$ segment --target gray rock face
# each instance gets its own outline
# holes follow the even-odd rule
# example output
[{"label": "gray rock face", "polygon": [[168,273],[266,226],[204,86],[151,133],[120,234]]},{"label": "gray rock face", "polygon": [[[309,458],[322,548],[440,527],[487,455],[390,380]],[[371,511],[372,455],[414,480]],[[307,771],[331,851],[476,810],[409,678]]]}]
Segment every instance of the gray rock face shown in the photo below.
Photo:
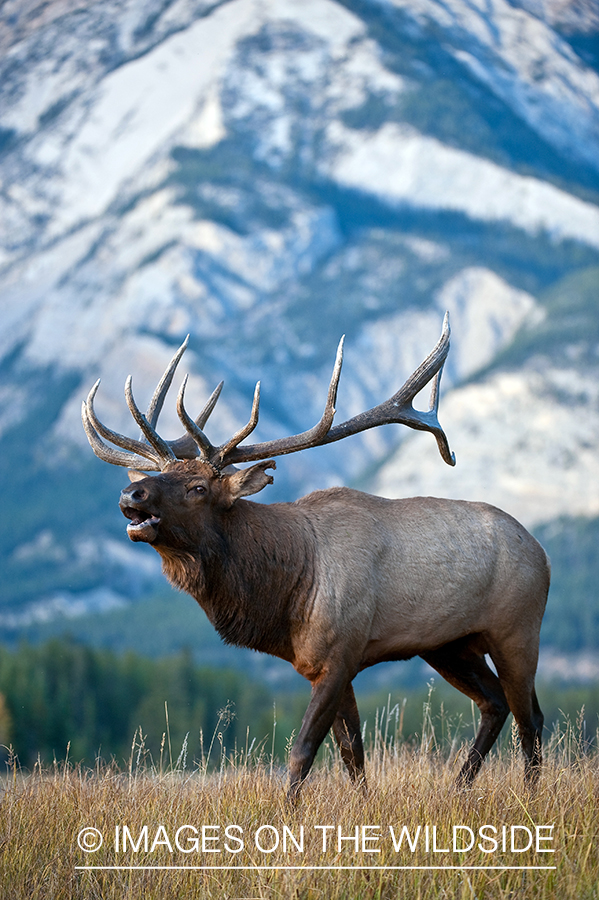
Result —
[{"label": "gray rock face", "polygon": [[[293,497],[317,487],[354,481],[385,493],[423,492],[488,498],[534,524],[566,515],[599,516],[596,482],[597,396],[588,386],[598,371],[595,286],[599,261],[599,74],[575,41],[597,28],[594,5],[416,0],[385,2],[263,0],[55,3],[5,3],[0,14],[0,218],[0,367],[0,477],[9,515],[4,525],[5,607],[57,610],[66,590],[92,593],[105,583],[119,597],[146,585],[155,572],[103,551],[86,557],[80,546],[113,547],[124,535],[114,497],[122,476],[93,460],[79,421],[80,403],[98,376],[103,376],[96,406],[102,419],[118,430],[136,434],[121,393],[128,372],[143,406],[176,345],[190,332],[188,408],[198,410],[221,377],[227,385],[210,423],[210,437],[220,442],[247,419],[255,380],[262,380],[263,404],[258,439],[304,430],[319,418],[339,336],[348,334],[337,416],[344,419],[389,397],[435,344],[446,308],[453,322],[452,348],[444,376],[441,418],[458,456],[458,469],[446,471],[428,434],[398,444],[406,437],[398,428],[381,429],[281,463],[271,498]],[[167,438],[181,432],[171,398],[160,426]]]}]

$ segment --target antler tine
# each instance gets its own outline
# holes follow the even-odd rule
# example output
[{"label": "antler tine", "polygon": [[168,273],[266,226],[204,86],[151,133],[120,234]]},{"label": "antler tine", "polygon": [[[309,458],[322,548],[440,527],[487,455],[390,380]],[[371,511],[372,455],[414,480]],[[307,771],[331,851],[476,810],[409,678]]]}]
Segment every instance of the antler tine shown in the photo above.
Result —
[{"label": "antler tine", "polygon": [[[178,459],[191,459],[197,456],[198,445],[189,432],[181,437],[168,443]],[[195,423],[202,431],[218,400],[225,381],[221,381],[215,389],[199,415],[195,418]]]},{"label": "antler tine", "polygon": [[[147,444],[128,438],[107,428],[98,420],[93,407],[93,402],[100,382],[99,378],[88,394],[87,401],[82,401],[82,422],[90,444],[96,455],[102,460],[119,466],[134,467],[149,471],[160,471],[159,461],[153,451]],[[126,449],[133,452],[126,453],[109,446],[101,440],[101,436]]]},{"label": "antler tine", "polygon": [[329,429],[336,411],[335,406],[337,398],[337,393],[343,359],[343,355],[345,336],[343,334],[338,345],[334,367],[329,387],[326,406],[323,415],[323,419],[330,420]]},{"label": "antler tine", "polygon": [[343,358],[344,335],[339,342],[334,367],[328,391],[326,404],[321,419],[314,427],[300,434],[245,447],[238,446],[239,441],[225,454],[221,456],[223,466],[239,462],[254,461],[287,454],[314,447],[326,442],[326,437],[330,430],[335,412],[336,399]]},{"label": "antler tine", "polygon": [[133,397],[132,390],[132,376],[128,376],[125,387],[125,395],[127,404],[132,415],[150,444],[156,452],[161,462],[161,468],[165,468],[170,463],[176,461],[177,458],[169,445],[158,434],[138,408]]},{"label": "antler tine", "polygon": [[[449,311],[445,311],[441,335],[438,342],[429,355],[392,399],[398,404],[399,411],[408,417],[405,420],[401,419],[401,423],[420,430],[428,430],[435,436],[441,456],[448,465],[455,466],[456,462],[455,454],[450,450],[446,435],[440,425],[437,416],[439,404],[441,376],[450,345]],[[421,412],[414,410],[412,404],[413,399],[431,378],[431,373],[435,373],[432,380],[428,412]]]},{"label": "antler tine", "polygon": [[[450,450],[446,436],[438,421],[439,387],[443,367],[449,351],[450,341],[449,313],[445,312],[441,336],[431,352],[397,392],[387,401],[331,429],[323,443],[329,443],[382,424],[394,423],[406,425],[417,430],[428,430],[435,436],[441,456],[448,465],[454,466],[456,462],[454,453]],[[429,408],[426,412],[415,410],[412,405],[414,398],[431,379],[432,383]]]},{"label": "antler tine", "polygon": [[188,345],[190,336],[188,335],[171,360],[160,381],[147,408],[146,418],[151,427],[155,429],[167,393],[170,387],[176,369],[180,360]]},{"label": "antler tine", "polygon": [[199,415],[196,417],[195,422],[201,429],[203,429],[215,406],[219,398],[224,385],[224,380],[222,380],[214,390],[212,394]]},{"label": "antler tine", "polygon": [[[324,411],[320,421],[314,428],[298,437],[304,437],[306,447],[311,447],[322,443],[329,432],[336,412],[335,406],[337,397],[337,393],[343,359],[343,354],[345,335],[343,335],[340,340],[337,350],[335,362],[329,387]],[[305,448],[302,446],[297,449]]]},{"label": "antler tine", "polygon": [[[440,393],[440,381],[444,365],[444,360],[432,382],[429,403],[429,412],[438,413]],[[447,349],[445,352],[445,359],[449,348],[449,338],[450,334],[449,319],[449,312],[446,311],[444,317],[441,337],[437,346],[442,343],[447,343]],[[455,456],[454,463],[455,465]]]},{"label": "antler tine", "polygon": [[218,456],[221,465],[225,464],[224,462],[233,449],[255,430],[259,417],[260,389],[260,381],[258,381],[255,388],[251,413],[248,423],[242,428],[234,434],[232,438],[218,449]]},{"label": "antler tine", "polygon": [[206,436],[198,423],[204,418],[207,420],[218,399],[222,388],[223,382],[216,388],[197,421],[192,420],[184,406],[184,394],[188,379],[188,375],[186,375],[179,391],[177,399],[177,412],[182,423],[186,430],[193,440],[200,453],[200,457],[211,462],[216,453],[216,449],[211,443]]},{"label": "antler tine", "polygon": [[449,313],[445,312],[442,330],[439,340],[431,352],[406,381],[400,389],[391,399],[401,406],[409,406],[414,398],[431,379],[434,374],[435,378],[432,384],[429,412],[438,408],[438,389],[441,372],[449,350],[450,329],[449,324]]}]

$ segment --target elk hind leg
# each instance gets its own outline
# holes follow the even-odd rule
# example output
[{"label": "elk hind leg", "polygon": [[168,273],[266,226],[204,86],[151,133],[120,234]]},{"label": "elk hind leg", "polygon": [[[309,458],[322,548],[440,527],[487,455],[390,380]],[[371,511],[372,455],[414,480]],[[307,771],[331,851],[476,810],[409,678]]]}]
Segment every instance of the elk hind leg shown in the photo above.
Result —
[{"label": "elk hind leg", "polygon": [[484,656],[471,649],[466,641],[460,640],[423,655],[421,657],[451,684],[475,702],[479,709],[481,716],[480,726],[473,745],[457,779],[457,784],[463,786],[470,784],[480,769],[484,759],[497,739],[509,713],[509,704],[499,679],[486,663]]},{"label": "elk hind leg", "polygon": [[532,658],[531,653],[515,652],[508,655],[510,662],[506,666],[505,659],[496,653],[492,654],[509,706],[517,723],[523,753],[525,760],[525,780],[533,787],[538,779],[542,762],[542,734],[544,719],[537,697],[534,685],[537,654]]},{"label": "elk hind leg", "polygon": [[538,702],[534,685],[531,692],[531,707],[532,713],[531,717],[532,727],[531,739],[529,738],[526,746],[520,729],[521,742],[525,756],[525,780],[534,786],[538,780],[542,763],[542,733],[544,721],[544,717]]},{"label": "elk hind leg", "polygon": [[366,794],[366,783],[364,763],[364,752],[361,734],[359,713],[352,684],[348,683],[332,726],[334,736],[339,747],[341,756],[353,783],[361,787]]}]

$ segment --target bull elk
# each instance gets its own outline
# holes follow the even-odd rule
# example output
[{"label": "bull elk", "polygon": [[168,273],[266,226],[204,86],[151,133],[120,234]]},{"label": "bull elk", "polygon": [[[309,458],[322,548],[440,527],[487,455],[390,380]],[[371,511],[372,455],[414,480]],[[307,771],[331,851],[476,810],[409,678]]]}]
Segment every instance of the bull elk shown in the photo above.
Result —
[{"label": "bull elk", "polygon": [[[162,557],[163,570],[170,583],[194,597],[225,642],[265,652],[288,661],[312,684],[312,696],[290,756],[289,795],[295,801],[321,743],[331,727],[352,781],[365,786],[364,757],[359,718],[352,682],[359,671],[380,662],[420,656],[450,683],[474,701],[482,714],[478,734],[457,779],[470,784],[496,739],[511,709],[518,726],[525,760],[525,778],[534,783],[540,767],[543,717],[534,688],[541,622],[549,585],[549,562],[539,543],[511,516],[488,504],[424,497],[390,500],[345,488],[316,491],[292,503],[260,504],[243,499],[273,482],[274,457],[333,442],[390,421],[433,433],[446,464],[456,464],[437,417],[440,375],[450,346],[448,316],[437,346],[391,399],[336,426],[332,425],[342,360],[343,338],[339,347],[322,419],[312,429],[300,434],[258,444],[243,444],[258,422],[260,387],[257,383],[249,422],[221,446],[212,445],[203,430],[218,399],[222,382],[194,422],[183,405],[187,378],[179,391],[176,408],[186,434],[173,442],[162,439],[156,429],[158,416],[187,341],[176,352],[143,415],[133,399],[130,376],[125,387],[126,402],[143,435],[136,441],[103,426],[93,409],[98,381],[82,406],[83,425],[95,454],[109,463],[129,467],[130,482],[119,498],[130,540],[150,543]],[[432,380],[430,409],[420,413],[411,404],[417,393]],[[236,469],[234,463],[254,462],[250,468]],[[488,653],[497,674],[486,663]]]}]

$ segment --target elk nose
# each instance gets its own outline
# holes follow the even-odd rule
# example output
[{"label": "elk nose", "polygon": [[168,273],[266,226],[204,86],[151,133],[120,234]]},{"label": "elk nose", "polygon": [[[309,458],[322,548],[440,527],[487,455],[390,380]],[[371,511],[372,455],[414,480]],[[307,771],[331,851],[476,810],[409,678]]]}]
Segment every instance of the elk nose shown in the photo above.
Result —
[{"label": "elk nose", "polygon": [[146,489],[138,487],[133,488],[129,487],[121,490],[120,505],[127,505],[133,502],[142,502],[147,499],[147,493]]}]

